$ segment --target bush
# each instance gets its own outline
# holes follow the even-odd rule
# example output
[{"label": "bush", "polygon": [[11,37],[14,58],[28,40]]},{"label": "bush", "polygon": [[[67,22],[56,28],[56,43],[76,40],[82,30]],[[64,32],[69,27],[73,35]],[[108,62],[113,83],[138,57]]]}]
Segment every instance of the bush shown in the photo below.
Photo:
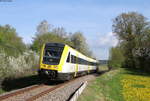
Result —
[{"label": "bush", "polygon": [[122,67],[124,60],[123,52],[122,52],[121,48],[117,47],[114,47],[110,49],[110,54],[109,52],[110,57],[109,55],[108,67],[110,67],[114,69],[115,68],[117,68]]},{"label": "bush", "polygon": [[0,61],[1,59],[0,64],[1,64],[0,67],[0,78],[4,78],[8,77],[15,78],[21,76],[23,76],[29,73],[34,72],[33,69],[35,69],[35,67],[36,67],[38,63],[39,57],[38,55],[31,51],[26,51],[28,52],[24,52],[23,55],[19,55],[18,57],[8,56],[3,52],[0,53]]}]

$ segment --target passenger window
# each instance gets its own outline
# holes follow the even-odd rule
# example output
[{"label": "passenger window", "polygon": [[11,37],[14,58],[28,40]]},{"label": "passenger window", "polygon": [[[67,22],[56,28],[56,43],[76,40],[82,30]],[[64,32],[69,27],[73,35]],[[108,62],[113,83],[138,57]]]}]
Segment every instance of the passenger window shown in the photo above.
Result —
[{"label": "passenger window", "polygon": [[71,63],[73,63],[73,55],[71,55]]},{"label": "passenger window", "polygon": [[73,63],[76,63],[76,58],[77,57],[73,56]]},{"label": "passenger window", "polygon": [[73,55],[71,55],[71,63],[76,63],[76,57]]},{"label": "passenger window", "polygon": [[70,62],[70,51],[67,58],[67,62]]}]

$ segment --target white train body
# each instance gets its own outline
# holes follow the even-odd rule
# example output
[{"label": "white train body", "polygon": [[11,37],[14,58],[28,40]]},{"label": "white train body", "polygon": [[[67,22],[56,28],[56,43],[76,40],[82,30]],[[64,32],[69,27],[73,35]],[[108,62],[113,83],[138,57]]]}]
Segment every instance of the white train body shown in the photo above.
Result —
[{"label": "white train body", "polygon": [[66,80],[73,79],[71,78],[79,76],[94,72],[96,72],[97,68],[97,64],[98,64],[97,60],[90,58],[86,56],[74,49],[67,45],[58,43],[46,43],[48,44],[44,44],[41,53],[40,64],[39,75],[42,76],[46,76],[50,78],[51,79],[55,79]]}]

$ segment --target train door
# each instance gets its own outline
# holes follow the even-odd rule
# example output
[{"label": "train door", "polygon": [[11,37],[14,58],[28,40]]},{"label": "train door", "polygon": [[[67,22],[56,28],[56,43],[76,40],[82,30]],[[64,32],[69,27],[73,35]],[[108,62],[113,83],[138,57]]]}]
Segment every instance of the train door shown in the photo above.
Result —
[{"label": "train door", "polygon": [[78,57],[77,59],[78,55],[79,54],[76,54],[75,59],[75,72],[74,77],[76,77],[78,72],[79,67],[78,66]]}]

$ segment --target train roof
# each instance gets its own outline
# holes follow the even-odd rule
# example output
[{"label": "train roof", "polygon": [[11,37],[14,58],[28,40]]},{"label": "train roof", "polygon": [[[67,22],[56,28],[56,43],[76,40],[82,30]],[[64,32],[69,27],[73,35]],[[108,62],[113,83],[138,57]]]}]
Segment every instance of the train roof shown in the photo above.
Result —
[{"label": "train roof", "polygon": [[71,48],[68,44],[67,46],[76,51],[80,54],[93,61],[93,60],[96,61],[94,60],[98,61],[97,60],[87,56],[77,50],[72,47]]},{"label": "train roof", "polygon": [[64,47],[66,45],[62,43],[47,43],[44,45],[49,46],[53,46]]},{"label": "train roof", "polygon": [[87,56],[75,49],[73,47],[63,43],[45,43],[46,46],[53,46],[64,47],[66,45],[79,53],[83,55],[91,60],[97,60],[92,58],[91,58]]}]

